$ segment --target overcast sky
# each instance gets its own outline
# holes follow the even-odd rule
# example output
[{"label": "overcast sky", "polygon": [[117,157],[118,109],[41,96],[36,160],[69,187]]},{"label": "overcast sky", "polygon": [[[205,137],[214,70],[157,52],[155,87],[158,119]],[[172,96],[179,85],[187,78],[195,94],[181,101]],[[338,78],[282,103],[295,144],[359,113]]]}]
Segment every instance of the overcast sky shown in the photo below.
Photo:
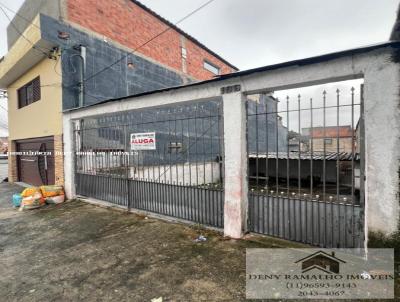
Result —
[{"label": "overcast sky", "polygon": [[[215,0],[214,2],[178,26],[183,29],[242,70],[336,51],[380,42],[387,41],[394,21],[399,0],[338,0],[332,1],[310,0]],[[204,3],[205,0],[142,0],[140,1],[173,23]],[[8,21],[0,11],[0,57],[7,52],[6,37],[6,28]],[[24,0],[0,0],[0,2],[16,11]],[[0,112],[0,121],[5,119],[4,112]],[[0,99],[0,104],[5,105],[5,101]]]}]

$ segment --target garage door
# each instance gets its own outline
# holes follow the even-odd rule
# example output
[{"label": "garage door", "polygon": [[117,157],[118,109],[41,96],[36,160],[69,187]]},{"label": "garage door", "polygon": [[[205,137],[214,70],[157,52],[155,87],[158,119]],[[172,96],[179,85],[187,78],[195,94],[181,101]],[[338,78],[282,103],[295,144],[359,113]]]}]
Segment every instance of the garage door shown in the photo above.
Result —
[{"label": "garage door", "polygon": [[25,140],[16,141],[17,152],[23,153],[18,156],[18,169],[19,181],[37,186],[54,184],[55,180],[54,151],[54,141],[53,137],[48,137],[44,138],[41,138]]}]

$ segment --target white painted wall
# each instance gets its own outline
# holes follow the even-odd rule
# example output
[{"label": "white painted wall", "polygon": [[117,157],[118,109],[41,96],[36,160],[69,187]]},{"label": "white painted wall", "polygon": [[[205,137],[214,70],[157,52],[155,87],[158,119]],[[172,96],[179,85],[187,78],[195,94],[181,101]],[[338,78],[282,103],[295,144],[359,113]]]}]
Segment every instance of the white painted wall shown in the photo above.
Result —
[{"label": "white painted wall", "polygon": [[[95,115],[196,100],[200,100],[220,96],[220,88],[234,84],[240,84],[243,92],[224,95],[225,169],[226,184],[225,189],[225,233],[238,238],[244,232],[247,215],[247,168],[246,153],[243,143],[245,137],[244,130],[243,110],[244,94],[265,91],[293,88],[364,77],[365,81],[366,161],[366,215],[369,229],[390,234],[398,229],[399,209],[399,178],[398,174],[400,154],[400,125],[399,110],[400,100],[399,93],[400,73],[399,64],[392,62],[390,46],[376,50],[303,66],[295,66],[255,73],[249,75],[218,81],[135,97],[64,113],[64,136],[65,150],[72,151],[71,120]],[[67,153],[65,163],[65,179],[66,191],[69,196],[74,196],[73,165],[72,153]]]},{"label": "white painted wall", "polygon": [[242,93],[238,93],[228,94],[223,96],[224,118],[224,138],[225,160],[225,183],[224,220],[224,235],[235,238],[241,238],[247,229],[248,203],[247,159],[246,124],[247,116],[245,103],[246,99]]},{"label": "white painted wall", "polygon": [[400,185],[399,180],[400,138],[400,73],[399,64],[392,64],[390,54],[378,56],[374,56],[364,70],[365,80],[364,88],[365,120],[366,173],[366,203],[367,229],[375,231],[381,231],[387,234],[394,232],[399,229],[399,189]]},{"label": "white painted wall", "polygon": [[137,179],[145,179],[151,181],[160,181],[170,183],[195,185],[210,184],[216,184],[220,182],[221,171],[220,164],[215,162],[208,162],[206,163],[188,163],[171,165],[147,166],[131,167],[130,172],[130,177]]}]

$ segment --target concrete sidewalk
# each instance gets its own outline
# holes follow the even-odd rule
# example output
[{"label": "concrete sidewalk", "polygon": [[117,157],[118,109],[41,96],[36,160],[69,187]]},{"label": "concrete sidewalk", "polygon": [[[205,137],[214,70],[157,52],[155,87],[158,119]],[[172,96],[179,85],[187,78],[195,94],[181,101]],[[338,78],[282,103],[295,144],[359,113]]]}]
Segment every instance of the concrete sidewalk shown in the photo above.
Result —
[{"label": "concrete sidewalk", "polygon": [[[154,298],[163,297],[164,301],[245,301],[245,248],[250,247],[269,247],[300,246],[278,240],[256,237],[258,240],[226,240],[220,234],[194,227],[161,221],[119,211],[102,208],[78,201],[74,201],[25,212],[19,212],[11,207],[11,197],[13,193],[21,191],[20,187],[3,182],[0,186],[0,293],[1,301],[150,301]],[[199,234],[207,236],[207,242],[195,243],[194,240]]]}]

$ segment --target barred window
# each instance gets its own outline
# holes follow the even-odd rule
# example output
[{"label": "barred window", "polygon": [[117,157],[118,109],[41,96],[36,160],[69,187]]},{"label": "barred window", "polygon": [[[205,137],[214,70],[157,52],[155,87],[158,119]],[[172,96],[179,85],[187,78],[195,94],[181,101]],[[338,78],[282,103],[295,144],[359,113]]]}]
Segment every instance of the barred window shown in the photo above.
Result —
[{"label": "barred window", "polygon": [[39,76],[36,78],[22,87],[18,89],[17,94],[18,92],[18,108],[22,108],[31,104],[41,99],[40,77]]}]

